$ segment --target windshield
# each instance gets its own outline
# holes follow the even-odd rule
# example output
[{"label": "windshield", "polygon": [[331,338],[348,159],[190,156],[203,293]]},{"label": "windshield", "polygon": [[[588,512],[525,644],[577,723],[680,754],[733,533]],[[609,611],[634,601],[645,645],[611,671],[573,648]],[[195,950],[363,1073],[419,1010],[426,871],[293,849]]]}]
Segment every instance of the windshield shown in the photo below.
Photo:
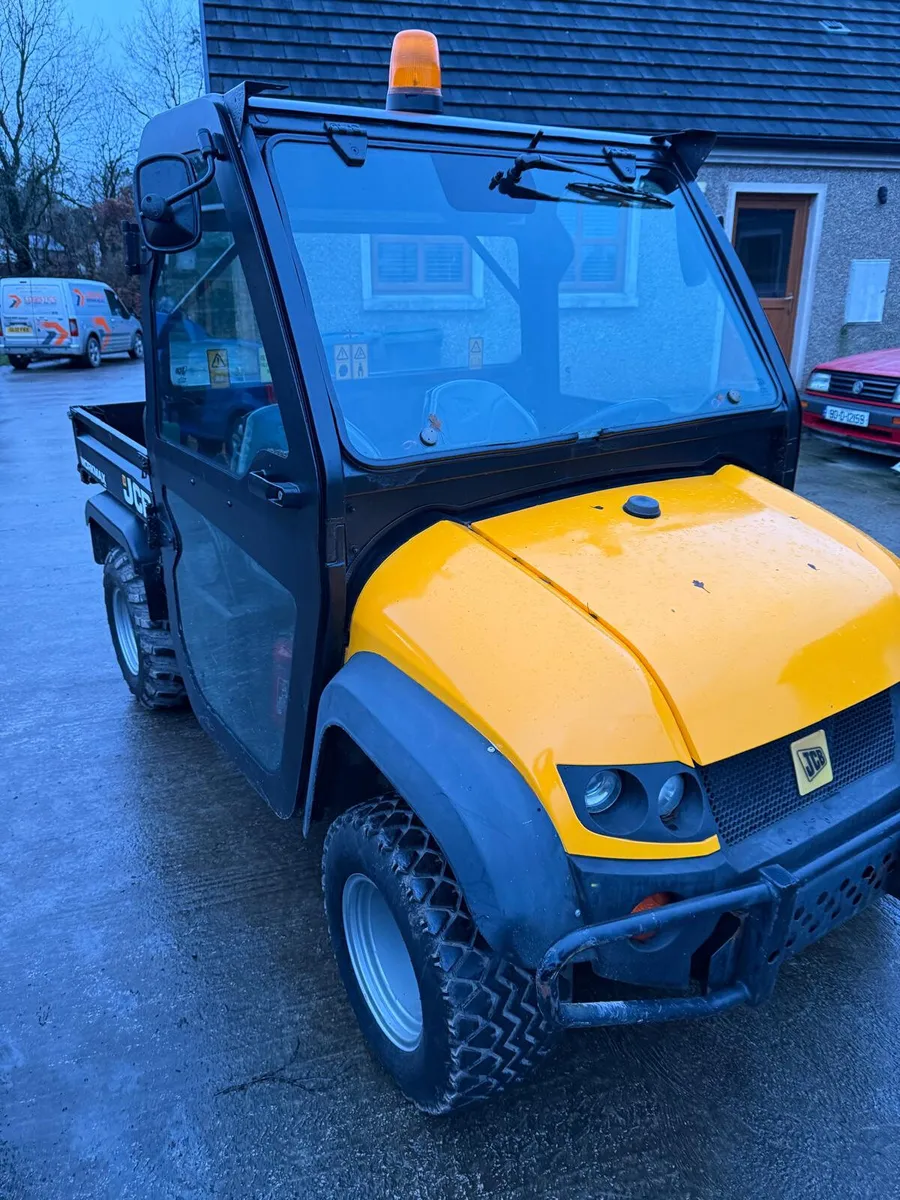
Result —
[{"label": "windshield", "polygon": [[497,187],[496,174],[509,172],[514,158],[370,147],[364,166],[348,166],[330,145],[284,139],[272,144],[271,158],[310,291],[345,436],[354,450],[368,459],[395,459],[647,427],[775,404],[776,389],[684,197],[660,168],[624,187],[602,167],[530,170]]}]

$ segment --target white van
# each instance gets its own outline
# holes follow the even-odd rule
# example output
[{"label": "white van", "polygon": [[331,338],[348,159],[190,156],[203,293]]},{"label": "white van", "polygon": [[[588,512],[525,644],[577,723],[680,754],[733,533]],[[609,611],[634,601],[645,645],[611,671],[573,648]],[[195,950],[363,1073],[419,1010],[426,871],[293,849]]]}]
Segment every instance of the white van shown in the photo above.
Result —
[{"label": "white van", "polygon": [[140,323],[107,284],[91,280],[42,278],[18,279],[0,278],[0,352],[6,353],[14,369],[24,370],[34,360],[61,357],[74,357],[86,366],[98,367],[103,356],[126,352],[134,359],[143,359],[143,343]]}]

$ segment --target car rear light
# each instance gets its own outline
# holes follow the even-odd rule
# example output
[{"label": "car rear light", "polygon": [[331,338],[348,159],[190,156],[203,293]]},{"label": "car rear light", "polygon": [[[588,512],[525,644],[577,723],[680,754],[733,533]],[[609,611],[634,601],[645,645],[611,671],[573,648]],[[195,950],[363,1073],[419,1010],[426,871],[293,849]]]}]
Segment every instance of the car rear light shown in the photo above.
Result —
[{"label": "car rear light", "polygon": [[802,408],[807,408],[809,402],[806,400],[801,398],[800,400],[800,404]]},{"label": "car rear light", "polygon": [[69,318],[69,332],[71,337],[78,337],[78,324],[77,319],[73,318]]}]

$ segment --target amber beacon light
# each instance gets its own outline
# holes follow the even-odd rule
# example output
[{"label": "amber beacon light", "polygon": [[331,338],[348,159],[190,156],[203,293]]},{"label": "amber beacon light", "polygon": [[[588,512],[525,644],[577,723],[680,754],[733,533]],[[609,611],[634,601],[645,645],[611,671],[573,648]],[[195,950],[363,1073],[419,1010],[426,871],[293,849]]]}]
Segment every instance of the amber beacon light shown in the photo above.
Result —
[{"label": "amber beacon light", "polygon": [[386,108],[391,109],[434,113],[442,111],[440,58],[437,40],[433,34],[423,30],[409,29],[400,31],[395,35],[392,46]]}]

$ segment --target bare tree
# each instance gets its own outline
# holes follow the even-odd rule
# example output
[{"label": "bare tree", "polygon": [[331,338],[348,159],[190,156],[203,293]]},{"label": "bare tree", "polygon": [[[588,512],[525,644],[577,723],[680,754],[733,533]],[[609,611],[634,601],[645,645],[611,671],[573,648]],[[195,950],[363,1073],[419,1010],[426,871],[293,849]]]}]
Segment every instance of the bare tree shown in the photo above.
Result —
[{"label": "bare tree", "polygon": [[52,209],[66,145],[75,132],[80,118],[79,102],[91,75],[88,47],[82,32],[75,27],[61,0],[4,0],[0,8],[0,239],[8,266],[18,273],[29,274],[34,266],[32,251]]},{"label": "bare tree", "polygon": [[196,19],[196,4],[190,4],[188,0],[141,0],[137,16],[126,26],[122,41],[127,66],[117,88],[118,93],[132,111],[145,120],[165,109],[174,107],[200,95],[204,91],[200,32]]}]

